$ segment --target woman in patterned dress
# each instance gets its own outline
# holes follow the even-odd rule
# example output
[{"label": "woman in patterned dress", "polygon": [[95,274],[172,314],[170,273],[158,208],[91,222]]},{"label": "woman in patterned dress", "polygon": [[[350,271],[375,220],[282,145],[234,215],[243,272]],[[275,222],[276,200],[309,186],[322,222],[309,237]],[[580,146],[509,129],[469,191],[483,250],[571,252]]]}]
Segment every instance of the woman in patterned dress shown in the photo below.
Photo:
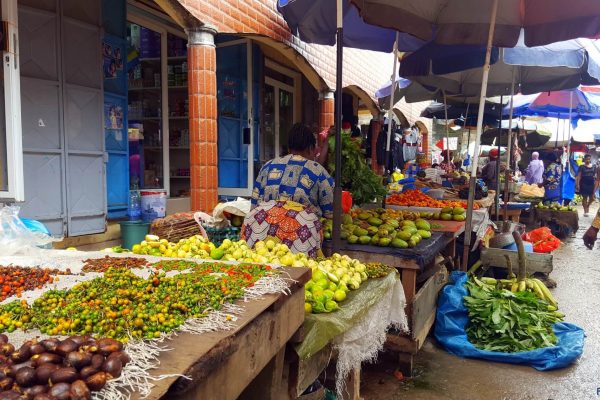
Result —
[{"label": "woman in patterned dress", "polygon": [[269,161],[262,168],[255,182],[252,197],[252,210],[245,218],[241,234],[250,247],[258,241],[263,241],[271,238],[286,244],[294,254],[301,252],[313,257],[319,253],[322,240],[321,217],[331,218],[333,210],[333,180],[325,168],[315,161],[317,154],[317,142],[315,136],[309,128],[302,124],[294,124],[288,136],[288,146],[290,154]]}]

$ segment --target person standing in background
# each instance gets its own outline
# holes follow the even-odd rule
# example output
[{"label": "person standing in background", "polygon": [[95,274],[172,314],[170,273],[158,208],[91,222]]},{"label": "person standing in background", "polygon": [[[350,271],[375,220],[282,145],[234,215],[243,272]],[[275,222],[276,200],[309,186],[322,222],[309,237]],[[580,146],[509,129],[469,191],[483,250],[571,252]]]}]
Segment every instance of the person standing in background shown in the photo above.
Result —
[{"label": "person standing in background", "polygon": [[579,169],[576,180],[576,192],[582,196],[582,203],[584,211],[584,217],[589,217],[589,209],[594,200],[594,194],[598,187],[598,172],[596,167],[592,163],[590,154],[586,154],[583,159],[583,164],[579,166]]},{"label": "person standing in background", "polygon": [[532,158],[527,168],[526,173],[526,177],[525,179],[528,184],[533,185],[537,185],[543,182],[544,165],[543,161],[539,159],[539,152],[532,152]]},{"label": "person standing in background", "polygon": [[544,202],[560,202],[562,195],[561,185],[562,167],[558,160],[556,153],[551,152],[546,157],[548,164],[543,174],[543,182],[537,185],[545,188],[545,193]]}]

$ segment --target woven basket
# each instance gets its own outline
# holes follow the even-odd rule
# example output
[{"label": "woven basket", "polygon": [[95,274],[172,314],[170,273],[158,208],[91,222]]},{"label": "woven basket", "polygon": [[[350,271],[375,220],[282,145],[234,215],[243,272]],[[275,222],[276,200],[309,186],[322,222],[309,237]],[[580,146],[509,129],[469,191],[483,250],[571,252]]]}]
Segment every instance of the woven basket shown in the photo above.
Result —
[{"label": "woven basket", "polygon": [[195,220],[193,212],[184,212],[167,216],[167,217],[154,220],[151,225],[150,229],[150,233],[158,236],[162,239],[166,239],[170,242],[177,242],[182,239],[188,238],[192,236],[202,234],[202,230]]}]

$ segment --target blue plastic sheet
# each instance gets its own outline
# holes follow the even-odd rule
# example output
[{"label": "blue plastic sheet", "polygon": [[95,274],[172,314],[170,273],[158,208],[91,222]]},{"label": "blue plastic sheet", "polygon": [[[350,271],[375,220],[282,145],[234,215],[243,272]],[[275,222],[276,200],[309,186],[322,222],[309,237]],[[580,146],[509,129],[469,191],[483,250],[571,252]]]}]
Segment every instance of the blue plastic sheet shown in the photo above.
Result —
[{"label": "blue plastic sheet", "polygon": [[464,285],[467,280],[467,274],[463,272],[452,272],[450,276],[450,283],[443,289],[438,301],[435,329],[435,337],[444,348],[450,353],[460,357],[475,358],[498,362],[527,365],[542,371],[566,367],[575,361],[583,352],[585,334],[582,328],[570,323],[556,323],[553,328],[558,339],[558,345],[524,352],[508,353],[493,352],[478,349],[468,341],[466,331],[468,320],[468,312],[462,298],[467,295],[468,291]]}]

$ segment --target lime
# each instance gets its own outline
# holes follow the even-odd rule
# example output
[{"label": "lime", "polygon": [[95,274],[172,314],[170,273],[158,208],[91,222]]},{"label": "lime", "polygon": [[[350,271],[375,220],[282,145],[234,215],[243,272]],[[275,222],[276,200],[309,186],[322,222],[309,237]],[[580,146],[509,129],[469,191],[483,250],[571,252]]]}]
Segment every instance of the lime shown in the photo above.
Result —
[{"label": "lime", "polygon": [[224,256],[224,252],[222,249],[216,248],[210,251],[210,256],[212,259],[219,260]]},{"label": "lime", "polygon": [[336,310],[340,308],[339,307],[338,304],[334,301],[332,300],[330,300],[325,303],[325,309],[327,312],[331,312]]},{"label": "lime", "polygon": [[312,275],[312,280],[316,282],[317,282],[323,279],[327,279],[326,274],[322,271],[319,269],[315,269],[317,270],[313,270]]},{"label": "lime", "polygon": [[338,302],[345,300],[346,296],[346,292],[343,290],[336,290],[334,294],[334,300]]},{"label": "lime", "polygon": [[325,278],[324,278],[317,281],[315,286],[320,288],[324,290],[329,288],[329,281]]},{"label": "lime", "polygon": [[330,290],[325,290],[324,292],[323,290],[323,295],[327,301],[333,299],[335,294],[334,291]]}]

